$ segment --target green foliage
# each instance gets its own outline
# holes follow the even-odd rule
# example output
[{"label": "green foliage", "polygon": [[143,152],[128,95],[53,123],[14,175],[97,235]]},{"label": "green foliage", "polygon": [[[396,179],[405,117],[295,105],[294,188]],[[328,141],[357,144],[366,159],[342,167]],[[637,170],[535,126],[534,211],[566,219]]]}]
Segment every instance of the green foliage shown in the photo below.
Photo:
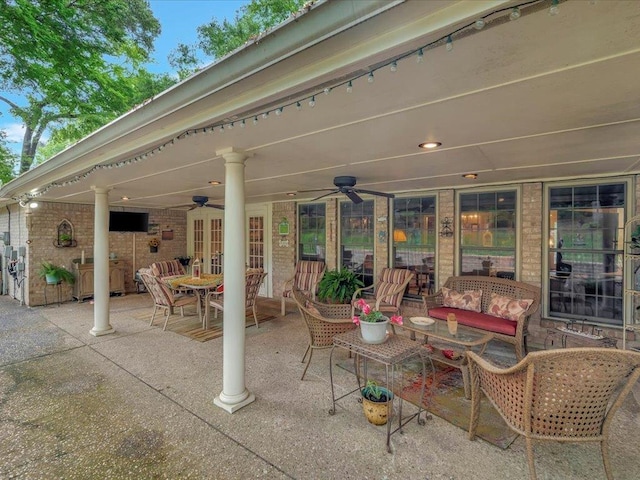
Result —
[{"label": "green foliage", "polygon": [[17,161],[17,157],[6,144],[6,133],[0,130],[0,182],[6,183],[15,177],[15,169]]},{"label": "green foliage", "polygon": [[[8,105],[12,115],[22,120],[25,130],[19,172],[23,173],[31,167],[43,133],[50,125],[72,119],[99,119],[100,126],[129,109],[133,98],[131,78],[131,68],[148,59],[156,36],[160,33],[160,25],[153,15],[146,0],[113,0],[105,1],[83,0],[0,0],[0,99]],[[12,101],[1,92],[18,93],[25,99],[24,106]]]},{"label": "green foliage", "polygon": [[223,20],[221,24],[215,19],[197,28],[199,41],[198,47],[181,44],[169,55],[169,63],[178,71],[181,79],[197,70],[198,65],[196,50],[201,49],[205,54],[214,58],[220,58],[245,44],[250,39],[283,22],[292,14],[300,10],[307,1],[303,0],[252,0],[249,4],[244,6],[237,12],[234,21]]},{"label": "green foliage", "polygon": [[40,266],[38,272],[38,276],[42,279],[46,279],[46,275],[53,276],[62,281],[72,284],[75,282],[75,278],[73,274],[62,266],[57,266],[52,263],[47,261],[43,261]]},{"label": "green foliage", "polygon": [[391,399],[391,395],[387,389],[378,385],[376,381],[372,380],[368,380],[365,387],[362,388],[361,393],[363,397],[370,401],[375,402],[386,402]]},{"label": "green foliage", "polygon": [[364,286],[361,280],[351,271],[345,269],[326,271],[323,277],[319,283],[318,288],[318,299],[322,301],[339,304],[345,304],[350,302],[353,295],[357,289]]}]

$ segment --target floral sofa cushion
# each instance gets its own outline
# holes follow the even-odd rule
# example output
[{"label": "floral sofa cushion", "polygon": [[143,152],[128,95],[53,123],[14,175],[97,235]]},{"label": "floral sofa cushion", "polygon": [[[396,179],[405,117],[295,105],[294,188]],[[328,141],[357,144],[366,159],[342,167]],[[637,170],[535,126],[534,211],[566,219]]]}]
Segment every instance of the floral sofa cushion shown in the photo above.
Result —
[{"label": "floral sofa cushion", "polygon": [[443,306],[455,308],[477,312],[481,312],[482,290],[468,290],[463,293],[458,292],[455,290],[444,287],[442,288],[443,300]]},{"label": "floral sofa cushion", "polygon": [[493,316],[510,320],[515,321],[525,312],[533,302],[533,299],[515,299],[494,293],[492,293],[490,303],[486,313]]}]

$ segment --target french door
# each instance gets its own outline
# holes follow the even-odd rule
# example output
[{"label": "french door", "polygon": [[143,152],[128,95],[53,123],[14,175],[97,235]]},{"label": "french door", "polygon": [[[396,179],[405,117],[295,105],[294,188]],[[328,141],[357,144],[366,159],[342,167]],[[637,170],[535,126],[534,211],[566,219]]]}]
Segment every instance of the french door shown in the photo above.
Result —
[{"label": "french door", "polygon": [[[198,208],[188,214],[188,228],[187,237],[189,246],[188,250],[191,257],[200,259],[203,273],[223,273],[223,264],[225,248],[224,243],[224,212],[205,208]],[[254,206],[247,206],[245,221],[246,242],[245,263],[248,268],[261,268],[270,275],[266,277],[259,293],[260,296],[271,296],[271,268],[271,225],[269,213],[270,209],[268,205]]]}]

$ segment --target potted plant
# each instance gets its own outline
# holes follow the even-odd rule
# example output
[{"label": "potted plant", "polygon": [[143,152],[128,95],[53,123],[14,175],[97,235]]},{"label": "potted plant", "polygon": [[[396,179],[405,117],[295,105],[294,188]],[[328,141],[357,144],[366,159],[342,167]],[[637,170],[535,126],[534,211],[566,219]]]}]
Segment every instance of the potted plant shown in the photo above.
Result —
[{"label": "potted plant", "polygon": [[318,291],[317,298],[321,301],[328,303],[341,304],[346,304],[350,303],[353,295],[357,289],[364,286],[363,282],[351,271],[344,269],[326,271],[318,285]]},{"label": "potted plant", "polygon": [[69,234],[65,233],[61,233],[58,238],[59,244],[63,246],[70,246],[72,242],[72,236]]},{"label": "potted plant", "polygon": [[72,284],[75,282],[75,278],[72,272],[71,272],[62,266],[57,266],[50,262],[44,261],[41,264],[38,274],[41,279],[45,279],[48,284],[57,284],[63,281]]},{"label": "potted plant", "polygon": [[362,298],[355,302],[355,307],[361,310],[361,314],[353,316],[353,322],[360,327],[362,339],[365,343],[376,344],[382,343],[386,341],[387,326],[390,323],[401,325],[403,324],[403,320],[402,316],[394,315],[390,318],[378,311],[374,309]]},{"label": "potted plant", "polygon": [[384,425],[387,423],[390,405],[393,400],[393,393],[386,388],[380,386],[373,380],[368,380],[365,387],[361,390],[363,409],[366,417],[369,422],[375,425]]}]

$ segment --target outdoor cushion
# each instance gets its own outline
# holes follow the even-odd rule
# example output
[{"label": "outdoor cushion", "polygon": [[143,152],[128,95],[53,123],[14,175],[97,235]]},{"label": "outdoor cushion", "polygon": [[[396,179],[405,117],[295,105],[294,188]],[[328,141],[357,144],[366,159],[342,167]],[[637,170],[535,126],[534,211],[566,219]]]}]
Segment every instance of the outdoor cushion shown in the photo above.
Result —
[{"label": "outdoor cushion", "polygon": [[477,312],[481,312],[482,290],[467,290],[461,293],[455,290],[444,287],[442,288],[443,298],[443,305],[449,307]]},{"label": "outdoor cushion", "polygon": [[516,299],[492,293],[491,298],[491,302],[486,313],[490,315],[510,320],[515,321],[527,310],[533,301],[533,299]]},{"label": "outdoor cushion", "polygon": [[490,332],[499,333],[511,336],[515,336],[516,332],[517,322],[494,316],[483,313],[448,307],[437,307],[428,310],[428,315],[433,318],[446,320],[449,313],[454,313],[459,324],[481,329]]}]

